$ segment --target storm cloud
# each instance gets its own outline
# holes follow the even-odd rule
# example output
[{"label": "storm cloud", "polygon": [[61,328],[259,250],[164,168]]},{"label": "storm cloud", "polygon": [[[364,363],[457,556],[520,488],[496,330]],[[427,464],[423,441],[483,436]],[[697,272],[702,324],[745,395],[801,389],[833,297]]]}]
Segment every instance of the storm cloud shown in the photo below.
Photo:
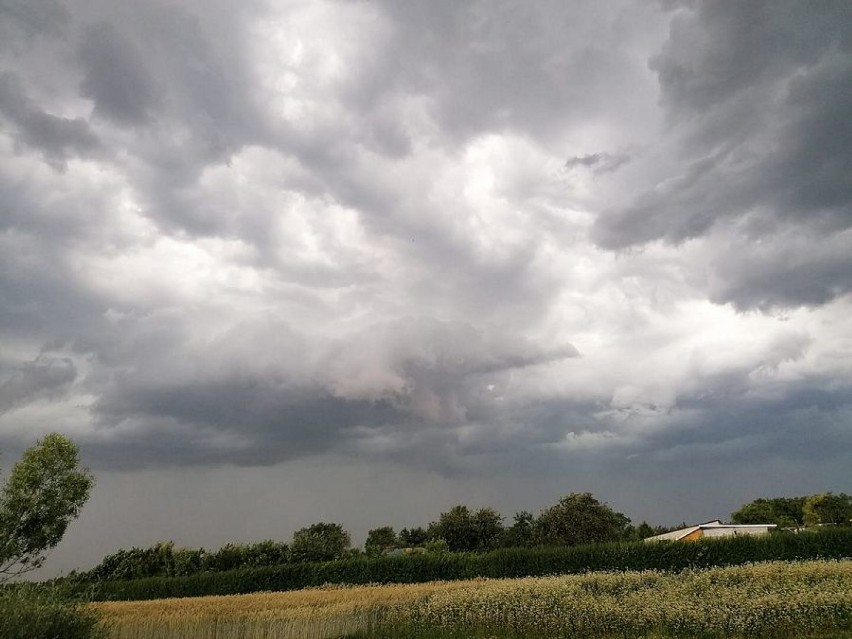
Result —
[{"label": "storm cloud", "polygon": [[[18,451],[49,431],[65,431],[80,444],[85,462],[107,479],[84,528],[109,547],[169,534],[148,495],[164,491],[163,477],[191,488],[168,502],[175,511],[210,500],[179,532],[187,543],[203,543],[212,522],[235,535],[275,535],[220,522],[214,489],[248,503],[241,490],[293,501],[288,511],[303,517],[336,517],[321,504],[336,504],[352,526],[368,525],[365,515],[391,516],[368,497],[392,477],[388,506],[406,514],[396,525],[420,525],[413,508],[440,508],[451,499],[496,500],[501,508],[539,508],[572,490],[591,490],[636,518],[709,518],[767,491],[848,490],[852,398],[852,180],[852,10],[847,2],[452,2],[145,2],[74,0],[33,3],[0,2],[0,449]],[[95,520],[126,500],[135,485],[149,524],[137,532]],[[719,472],[726,478],[688,490],[670,479],[673,474]],[[295,483],[277,496],[259,487],[279,475]],[[241,502],[240,521],[272,521]],[[283,517],[274,524],[290,530],[311,523]],[[653,504],[641,500],[638,485],[657,492]]]}]

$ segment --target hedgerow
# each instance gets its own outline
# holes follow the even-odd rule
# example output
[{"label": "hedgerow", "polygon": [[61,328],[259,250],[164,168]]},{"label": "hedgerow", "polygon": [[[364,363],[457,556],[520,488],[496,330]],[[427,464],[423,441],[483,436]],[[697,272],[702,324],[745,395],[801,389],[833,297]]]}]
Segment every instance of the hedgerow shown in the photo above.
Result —
[{"label": "hedgerow", "polygon": [[641,570],[679,571],[685,569],[737,565],[753,562],[852,558],[852,528],[834,528],[810,532],[698,540],[694,542],[638,542],[532,549],[505,549],[482,554],[462,553],[431,554],[396,557],[362,558],[330,562],[294,564],[169,578],[158,577],[125,581],[79,582],[77,587],[90,589],[92,598],[103,600],[133,600],[291,590],[327,584],[414,583],[482,577],[501,578],[606,571]]}]

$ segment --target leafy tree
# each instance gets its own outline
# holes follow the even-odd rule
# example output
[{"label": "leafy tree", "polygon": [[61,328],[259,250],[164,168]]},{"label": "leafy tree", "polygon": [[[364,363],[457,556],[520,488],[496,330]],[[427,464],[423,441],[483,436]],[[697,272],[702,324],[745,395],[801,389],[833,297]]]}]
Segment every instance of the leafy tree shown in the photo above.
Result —
[{"label": "leafy tree", "polygon": [[205,557],[207,553],[204,549],[192,549],[182,548],[174,551],[173,556],[173,574],[176,576],[186,576],[195,574],[201,572],[203,569]]},{"label": "leafy tree", "polygon": [[624,515],[613,510],[607,505],[601,503],[589,493],[572,493],[560,500],[558,504],[543,511],[535,523],[535,541],[542,545],[572,545],[619,540],[625,538],[626,530],[631,520]]},{"label": "leafy tree", "polygon": [[343,558],[350,545],[350,536],[340,524],[321,522],[299,530],[295,532],[290,549],[290,554],[293,562],[308,562],[329,561]]},{"label": "leafy tree", "polygon": [[404,528],[399,532],[399,539],[401,546],[409,548],[419,547],[425,545],[428,540],[428,533],[424,528],[420,527],[410,529]]},{"label": "leafy tree", "polygon": [[651,537],[657,534],[653,527],[650,526],[646,521],[642,521],[639,525],[635,530],[635,540],[642,540],[646,538]]},{"label": "leafy tree", "polygon": [[522,511],[515,514],[513,524],[504,530],[500,545],[504,547],[529,547],[533,545],[533,536],[535,519],[532,513],[526,511]]},{"label": "leafy tree", "polygon": [[806,498],[801,496],[793,498],[760,498],[745,504],[730,516],[734,524],[774,524],[784,527],[800,526],[804,524],[804,515],[803,508]]},{"label": "leafy tree", "polygon": [[500,538],[503,532],[503,518],[494,508],[486,507],[479,510],[474,513],[474,521],[477,538],[477,543],[474,550],[479,551],[491,550],[497,547]]},{"label": "leafy tree", "polygon": [[68,438],[59,434],[50,434],[26,451],[19,462],[14,465],[0,494],[0,583],[41,566],[46,558],[46,553],[58,544],[70,523],[77,517],[88,498],[94,483],[92,474],[80,465],[77,446]]},{"label": "leafy tree", "polygon": [[804,520],[807,525],[829,524],[840,525],[849,525],[852,521],[852,497],[842,493],[836,495],[829,492],[809,496],[803,505]]},{"label": "leafy tree", "polygon": [[368,556],[377,556],[387,549],[398,547],[399,540],[392,526],[386,526],[375,529],[369,530],[365,544],[365,551]]},{"label": "leafy tree", "polygon": [[493,508],[483,508],[478,511],[474,512],[464,505],[456,505],[447,512],[441,514],[439,520],[430,524],[428,533],[431,539],[442,539],[446,541],[450,551],[454,552],[477,551],[484,551],[495,547],[502,532],[502,517]]},{"label": "leafy tree", "polygon": [[736,524],[756,524],[777,523],[777,515],[768,500],[764,499],[758,499],[750,503],[745,504],[731,515],[732,522]]},{"label": "leafy tree", "polygon": [[246,545],[245,550],[244,565],[253,566],[271,566],[288,563],[290,559],[290,551],[289,546],[285,543],[272,540],[265,540],[257,543]]}]

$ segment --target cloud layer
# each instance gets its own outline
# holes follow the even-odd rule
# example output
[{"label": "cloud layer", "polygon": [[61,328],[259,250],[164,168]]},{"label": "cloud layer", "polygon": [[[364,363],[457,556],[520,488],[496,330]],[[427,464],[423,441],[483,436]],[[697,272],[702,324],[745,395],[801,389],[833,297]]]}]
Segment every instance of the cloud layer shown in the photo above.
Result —
[{"label": "cloud layer", "polygon": [[554,477],[580,464],[606,468],[590,488],[626,495],[640,468],[711,470],[722,464],[792,464],[832,481],[852,459],[852,337],[848,325],[852,271],[852,14],[849,3],[751,2],[747,3],[545,2],[135,2],[11,0],[0,8],[0,446],[16,450],[56,428],[80,441],[89,465],[118,472],[160,468],[258,467],[335,456],[355,464],[384,464],[445,477]]}]

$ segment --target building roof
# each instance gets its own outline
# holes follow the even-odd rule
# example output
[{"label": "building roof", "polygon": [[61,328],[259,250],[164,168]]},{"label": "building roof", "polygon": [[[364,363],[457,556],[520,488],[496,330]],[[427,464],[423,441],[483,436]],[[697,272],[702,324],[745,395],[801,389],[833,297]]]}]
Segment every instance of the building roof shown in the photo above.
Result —
[{"label": "building roof", "polygon": [[741,530],[746,533],[749,530],[766,530],[777,527],[775,524],[724,524],[720,519],[711,521],[646,538],[645,541],[679,540],[699,530],[712,529],[731,529],[732,531]]}]

